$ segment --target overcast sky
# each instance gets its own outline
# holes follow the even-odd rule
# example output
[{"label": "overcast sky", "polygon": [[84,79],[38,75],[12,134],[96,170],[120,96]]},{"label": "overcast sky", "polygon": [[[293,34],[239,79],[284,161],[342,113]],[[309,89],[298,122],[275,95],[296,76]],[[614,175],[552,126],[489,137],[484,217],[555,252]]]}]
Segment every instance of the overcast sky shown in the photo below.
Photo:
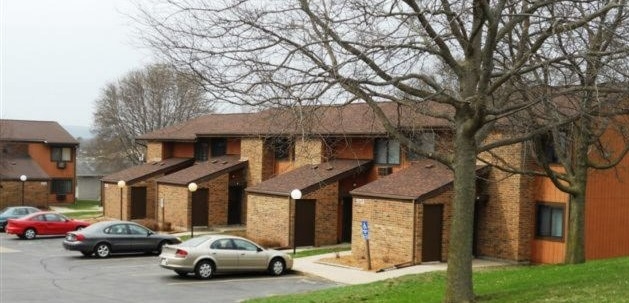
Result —
[{"label": "overcast sky", "polygon": [[91,126],[95,102],[104,86],[121,78],[129,71],[140,68],[152,62],[150,51],[138,47],[133,35],[134,29],[130,20],[124,13],[130,13],[136,8],[130,0],[1,0],[0,5],[1,38],[0,79],[0,118],[7,119],[41,120],[56,121],[65,126]]}]

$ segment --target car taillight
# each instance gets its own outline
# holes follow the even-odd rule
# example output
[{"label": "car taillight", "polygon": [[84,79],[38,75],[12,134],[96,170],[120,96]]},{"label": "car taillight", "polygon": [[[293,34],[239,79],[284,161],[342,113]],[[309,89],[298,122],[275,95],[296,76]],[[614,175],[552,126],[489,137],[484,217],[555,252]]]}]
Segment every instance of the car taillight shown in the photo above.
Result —
[{"label": "car taillight", "polygon": [[78,234],[68,233],[66,237],[66,240],[71,241],[81,241],[85,239],[85,236],[81,234]]},{"label": "car taillight", "polygon": [[76,241],[83,241],[85,238],[86,237],[82,234],[76,234]]},{"label": "car taillight", "polygon": [[188,255],[188,252],[184,250],[180,249],[177,249],[176,254],[175,252],[175,257],[184,258]]}]

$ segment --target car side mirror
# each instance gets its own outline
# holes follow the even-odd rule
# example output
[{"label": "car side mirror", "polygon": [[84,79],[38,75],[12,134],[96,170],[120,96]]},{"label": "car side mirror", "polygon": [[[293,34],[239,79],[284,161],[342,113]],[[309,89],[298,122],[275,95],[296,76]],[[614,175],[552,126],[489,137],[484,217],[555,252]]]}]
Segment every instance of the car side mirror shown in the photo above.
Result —
[{"label": "car side mirror", "polygon": [[264,250],[262,248],[258,247],[257,248],[257,252],[261,252]]}]

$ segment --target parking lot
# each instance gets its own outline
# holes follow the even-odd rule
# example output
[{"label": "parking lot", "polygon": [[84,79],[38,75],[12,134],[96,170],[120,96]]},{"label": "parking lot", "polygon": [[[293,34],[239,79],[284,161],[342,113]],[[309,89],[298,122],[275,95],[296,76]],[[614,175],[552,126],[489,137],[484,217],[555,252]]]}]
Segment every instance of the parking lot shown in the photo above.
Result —
[{"label": "parking lot", "polygon": [[278,277],[272,277],[263,273],[231,275],[218,275],[210,280],[198,280],[191,276],[183,278],[171,271],[158,267],[158,257],[150,255],[120,255],[105,259],[83,257],[80,253],[67,251],[62,248],[62,237],[42,237],[32,240],[21,240],[14,236],[0,233],[0,302],[175,302],[237,302],[250,298],[281,294],[296,293],[337,286],[338,284],[324,279],[291,273]]}]

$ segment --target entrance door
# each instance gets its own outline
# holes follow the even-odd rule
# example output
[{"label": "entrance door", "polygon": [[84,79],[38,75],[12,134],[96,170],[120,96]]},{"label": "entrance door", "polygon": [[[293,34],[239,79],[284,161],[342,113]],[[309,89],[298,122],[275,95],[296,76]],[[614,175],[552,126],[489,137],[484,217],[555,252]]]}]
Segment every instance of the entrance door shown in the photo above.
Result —
[{"label": "entrance door", "polygon": [[352,230],[352,197],[344,197],[342,200],[343,205],[342,206],[342,222],[341,229],[342,227],[341,240],[343,242],[351,242]]},{"label": "entrance door", "polygon": [[147,196],[147,187],[131,187],[131,214],[130,219],[141,219],[146,218]]},{"label": "entrance door", "polygon": [[199,188],[198,190],[192,193],[192,214],[191,214],[193,226],[208,226],[208,202],[209,192],[207,188]]},{"label": "entrance door", "polygon": [[295,201],[296,206],[295,209],[295,246],[313,246],[315,241],[315,210],[316,200],[309,200],[301,199]]},{"label": "entrance door", "polygon": [[243,186],[229,186],[228,210],[228,224],[241,224],[242,222],[241,218],[242,210],[242,206]]},{"label": "entrance door", "polygon": [[423,204],[422,245],[422,262],[437,261],[441,261],[442,234],[443,222],[443,204],[429,205]]}]

